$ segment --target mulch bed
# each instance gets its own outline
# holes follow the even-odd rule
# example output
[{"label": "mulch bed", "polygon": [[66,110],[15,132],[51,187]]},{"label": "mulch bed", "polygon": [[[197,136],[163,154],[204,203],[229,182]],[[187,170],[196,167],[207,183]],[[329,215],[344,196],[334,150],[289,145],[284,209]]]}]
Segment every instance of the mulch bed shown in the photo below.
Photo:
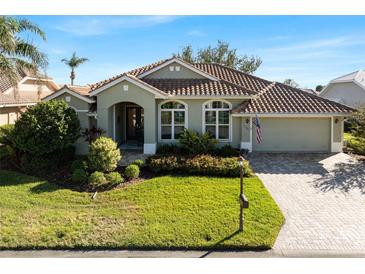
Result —
[{"label": "mulch bed", "polygon": [[[71,171],[70,164],[66,165],[57,167],[57,170],[53,171],[41,176],[32,174],[28,175],[36,176],[65,188],[80,192],[95,192],[88,188],[86,183],[82,184],[78,184],[71,181]],[[149,171],[145,168],[142,168],[139,178],[128,180],[127,181],[126,177],[124,182],[118,185],[110,188],[103,189],[97,192],[109,191],[110,189],[123,188],[129,186],[133,184],[139,183],[157,176],[155,174]],[[7,156],[4,156],[0,161],[0,169],[24,173],[25,172],[19,169],[20,168],[15,167]],[[118,166],[116,171],[123,174],[126,167]]]}]

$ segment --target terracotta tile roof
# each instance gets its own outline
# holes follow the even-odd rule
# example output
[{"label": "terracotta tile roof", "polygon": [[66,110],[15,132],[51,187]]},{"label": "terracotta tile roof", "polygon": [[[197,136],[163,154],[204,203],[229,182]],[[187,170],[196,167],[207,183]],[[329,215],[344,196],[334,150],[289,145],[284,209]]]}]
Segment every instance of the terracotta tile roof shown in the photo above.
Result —
[{"label": "terracotta tile roof", "polygon": [[91,90],[91,86],[89,85],[82,86],[74,85],[64,85],[61,89],[65,87],[66,87],[75,92],[81,95],[88,96],[88,95]]},{"label": "terracotta tile roof", "polygon": [[[23,69],[19,69],[17,75],[18,82],[27,76],[32,77],[37,77],[41,79],[53,79],[45,75],[38,73],[35,74],[29,71],[27,71]],[[7,90],[12,87],[12,85],[8,78],[1,75],[0,78],[0,93],[1,93]]]},{"label": "terracotta tile roof", "polygon": [[201,70],[218,78],[241,86],[247,89],[258,92],[265,88],[265,87],[271,83],[271,81],[265,80],[255,76],[218,64],[214,63],[207,64],[209,63],[194,63],[193,66]]},{"label": "terracotta tile roof", "polygon": [[[15,97],[13,93],[7,94],[0,94],[0,105],[15,104],[30,104],[39,102],[39,97],[37,93],[38,92],[34,92],[30,91],[26,93],[22,93]],[[49,94],[48,92],[47,95]]]},{"label": "terracotta tile roof", "polygon": [[151,64],[126,72],[122,73],[105,80],[95,83],[90,85],[92,91],[103,86],[117,79],[122,77],[127,74],[129,75],[136,76],[137,76],[158,66],[172,59],[173,58],[168,58],[170,59],[161,60]]},{"label": "terracotta tile roof", "polygon": [[170,95],[177,96],[245,96],[256,94],[251,91],[239,86],[226,81],[217,81],[206,79],[143,79],[143,81],[152,86]]},{"label": "terracotta tile roof", "polygon": [[256,98],[246,101],[232,110],[232,113],[237,114],[242,114],[249,113],[253,114],[258,113],[274,113],[272,114],[287,113],[305,114],[312,113],[314,114],[319,113],[349,113],[355,110],[351,108],[343,105],[309,93],[280,83],[275,83],[271,88],[256,97]]},{"label": "terracotta tile roof", "polygon": [[256,98],[245,102],[232,111],[235,113],[332,113],[348,113],[354,110],[345,106],[298,89],[282,84],[269,81],[219,64],[211,63],[193,63],[191,65],[200,70],[217,78],[217,81],[206,79],[138,79],[138,76],[172,59],[170,58],[145,66],[127,72],[97,83],[90,86],[92,91],[125,75],[133,76],[137,79],[158,90],[169,95],[178,96],[223,96],[252,95]]}]

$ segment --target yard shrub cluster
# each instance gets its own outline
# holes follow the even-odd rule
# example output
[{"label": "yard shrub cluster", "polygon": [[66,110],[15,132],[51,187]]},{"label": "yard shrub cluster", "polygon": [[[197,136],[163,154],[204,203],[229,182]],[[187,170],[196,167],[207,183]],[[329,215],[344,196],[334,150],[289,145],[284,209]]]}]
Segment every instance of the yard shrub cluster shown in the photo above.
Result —
[{"label": "yard shrub cluster", "polygon": [[345,133],[345,139],[347,143],[347,147],[351,149],[354,153],[361,155],[365,155],[365,138],[353,136],[353,135],[347,133],[346,135]]},{"label": "yard shrub cluster", "polygon": [[[178,144],[165,144],[158,147],[157,154],[148,158],[146,164],[151,171],[157,173],[175,173],[201,175],[232,177],[239,176],[240,170],[238,157],[240,151],[228,144],[220,147],[217,146],[217,140],[207,133],[203,134],[200,134],[192,130],[185,129],[181,135]],[[244,175],[248,177],[254,175],[247,161],[244,164]]]},{"label": "yard shrub cluster", "polygon": [[[147,159],[147,165],[152,172],[159,173],[179,173],[197,175],[219,176],[226,177],[235,177],[239,176],[240,172],[239,162],[237,157],[220,157],[209,155],[198,155],[190,157],[180,157],[169,155],[154,155]],[[247,161],[244,161],[244,176],[249,177],[253,175],[253,173]]]},{"label": "yard shrub cluster", "polygon": [[210,132],[205,132],[204,134],[200,134],[197,132],[193,130],[188,129],[184,129],[180,136],[179,141],[180,144],[182,149],[187,152],[191,155],[201,154],[205,154],[210,152],[214,150],[214,148],[218,141],[212,137],[209,133]]},{"label": "yard shrub cluster", "polygon": [[73,144],[80,136],[80,124],[75,111],[67,106],[64,101],[55,100],[47,102],[41,102],[34,106],[28,108],[15,123],[15,125],[3,127],[0,134],[0,142],[7,146],[11,162],[18,168],[29,174],[42,175],[55,169],[63,163],[73,159],[75,151]]},{"label": "yard shrub cluster", "polygon": [[76,184],[82,185],[84,190],[95,191],[101,191],[110,189],[124,182],[124,179],[120,173],[116,171],[118,162],[121,158],[121,155],[116,143],[111,138],[103,137],[98,137],[96,140],[92,141],[89,147],[89,155],[84,158],[78,159],[72,162],[71,166],[72,174],[72,181]]},{"label": "yard shrub cluster", "polygon": [[121,155],[116,143],[111,138],[105,137],[99,137],[94,141],[90,144],[89,148],[88,163],[89,169],[94,170],[92,171],[109,172],[114,171],[117,167],[118,161],[122,160],[121,159]]}]

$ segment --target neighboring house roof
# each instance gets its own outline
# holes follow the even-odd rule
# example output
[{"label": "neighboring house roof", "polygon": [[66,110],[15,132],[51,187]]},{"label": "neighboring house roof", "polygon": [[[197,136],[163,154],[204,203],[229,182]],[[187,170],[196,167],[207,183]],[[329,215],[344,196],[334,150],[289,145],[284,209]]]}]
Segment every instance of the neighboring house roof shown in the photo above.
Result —
[{"label": "neighboring house roof", "polygon": [[14,96],[14,94],[4,94],[0,93],[0,106],[4,106],[15,105],[13,106],[22,105],[29,105],[34,104],[39,101],[39,99],[38,94],[31,92],[33,93],[29,93],[26,95],[19,95],[19,97]]},{"label": "neighboring house roof", "polygon": [[[251,97],[250,99],[232,111],[236,114],[243,113],[350,113],[353,109],[326,99],[320,97],[307,91],[291,87],[287,85],[266,80],[237,70],[226,66],[214,63],[195,63],[189,64],[177,58],[170,58],[145,66],[130,71],[91,85],[91,91],[89,95],[92,96],[123,80],[128,78],[153,88],[167,97],[178,96],[184,96],[192,98],[202,96],[222,96],[228,97],[232,96]],[[213,77],[198,79],[165,79],[145,78],[142,76],[173,62],[178,62],[188,68],[195,67],[201,75],[207,74]]]},{"label": "neighboring house roof", "polygon": [[[0,75],[0,105],[28,105],[37,103],[41,99],[49,94],[49,92],[45,93],[45,92],[38,93],[40,92],[37,90],[28,90],[24,91],[20,88],[15,92],[13,88],[14,87],[8,78]],[[28,80],[38,81],[43,84],[46,82],[55,90],[60,87],[53,81],[53,79],[45,75],[38,73],[33,73],[24,69],[19,69],[17,74],[18,84],[22,84]]]},{"label": "neighboring house roof", "polygon": [[83,86],[67,85],[63,85],[60,89],[49,95],[43,98],[44,101],[48,101],[53,99],[65,93],[71,94],[72,95],[88,103],[92,103],[96,102],[90,98],[89,93],[91,89],[89,85]]},{"label": "neighboring house roof", "polygon": [[365,90],[365,71],[363,70],[359,70],[354,72],[353,72],[340,77],[334,79],[330,81],[330,83],[334,83],[351,82],[355,82],[362,86]]},{"label": "neighboring house roof", "polygon": [[232,113],[237,114],[254,114],[258,113],[271,114],[307,114],[332,113],[330,114],[339,113],[349,113],[353,111],[353,109],[338,103],[308,93],[299,89],[295,88],[279,83],[275,83],[272,87],[255,98],[245,102],[232,110]]},{"label": "neighboring house roof", "polygon": [[306,88],[302,88],[302,90],[311,94],[315,95],[319,95],[319,92],[315,91],[316,90]]}]

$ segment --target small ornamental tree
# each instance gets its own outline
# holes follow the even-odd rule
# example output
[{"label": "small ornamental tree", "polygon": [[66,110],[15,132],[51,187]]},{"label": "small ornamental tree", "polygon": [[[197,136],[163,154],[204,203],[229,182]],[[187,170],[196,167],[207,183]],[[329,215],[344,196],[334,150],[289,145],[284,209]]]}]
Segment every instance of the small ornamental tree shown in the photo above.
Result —
[{"label": "small ornamental tree", "polygon": [[358,137],[365,138],[365,108],[363,108],[353,113],[349,120],[350,124],[351,132],[354,136]]},{"label": "small ornamental tree", "polygon": [[15,144],[18,149],[26,153],[33,155],[43,155],[52,153],[57,151],[61,151],[74,143],[80,136],[80,124],[76,112],[72,109],[62,100],[52,100],[54,101],[41,102],[25,111],[16,122],[14,128]]},{"label": "small ornamental tree", "polygon": [[111,138],[105,137],[99,137],[94,141],[90,144],[89,148],[88,163],[88,168],[92,171],[109,172],[114,171],[117,167],[118,161],[122,160],[121,159],[121,155],[116,143]]}]

